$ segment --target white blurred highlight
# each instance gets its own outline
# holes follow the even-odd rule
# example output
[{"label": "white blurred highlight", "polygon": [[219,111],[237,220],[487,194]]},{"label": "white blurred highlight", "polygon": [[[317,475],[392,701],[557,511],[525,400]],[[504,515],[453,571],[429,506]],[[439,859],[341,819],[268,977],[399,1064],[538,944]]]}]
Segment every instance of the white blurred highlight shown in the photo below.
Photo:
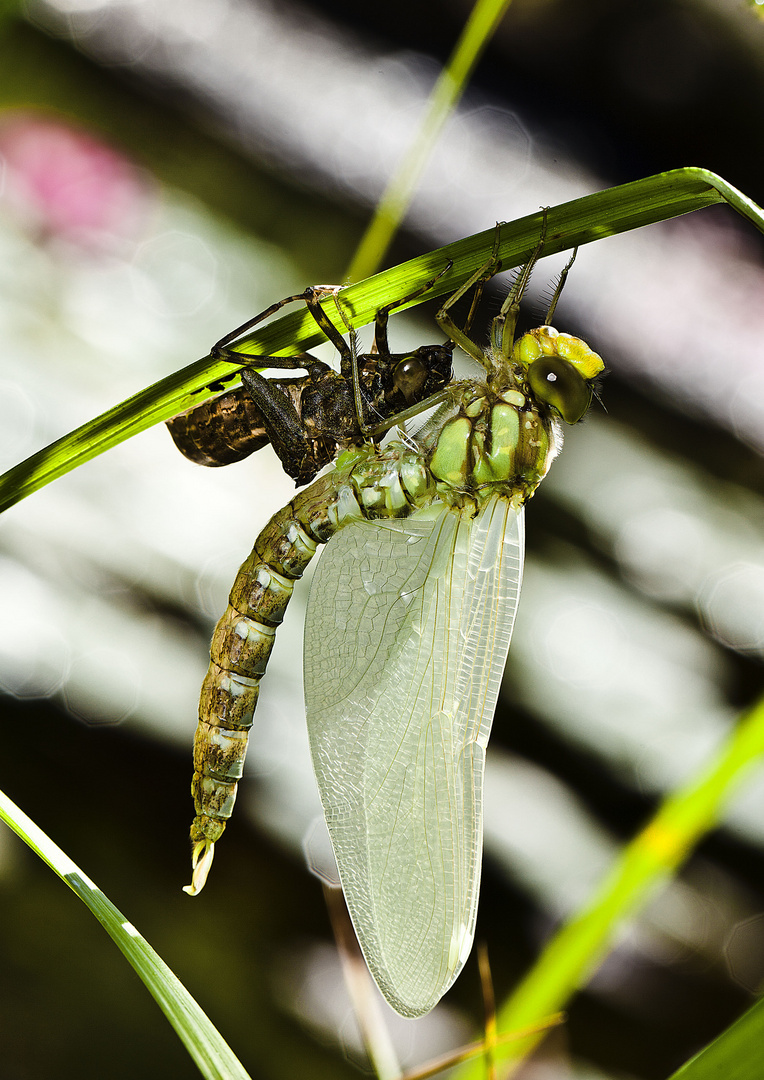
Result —
[{"label": "white blurred highlight", "polygon": [[[126,65],[194,97],[212,123],[246,153],[338,197],[373,206],[417,130],[438,69],[427,56],[379,51],[315,12],[294,3],[275,6],[262,0],[208,0],[203,4],[177,0],[105,0],[101,4],[76,0],[28,0],[29,10],[46,28],[74,39],[82,49],[106,64]],[[746,236],[749,225],[732,228],[716,214],[708,212],[586,247],[567,287],[568,297],[588,321],[594,347],[635,380],[651,384],[697,414],[709,416],[759,449],[764,448],[764,306],[764,273]],[[449,121],[416,192],[406,223],[434,246],[608,186],[607,178],[594,176],[557,145],[548,148],[545,133],[532,131],[519,114],[480,94],[468,93]],[[719,370],[724,372],[725,393],[719,394]]]}]

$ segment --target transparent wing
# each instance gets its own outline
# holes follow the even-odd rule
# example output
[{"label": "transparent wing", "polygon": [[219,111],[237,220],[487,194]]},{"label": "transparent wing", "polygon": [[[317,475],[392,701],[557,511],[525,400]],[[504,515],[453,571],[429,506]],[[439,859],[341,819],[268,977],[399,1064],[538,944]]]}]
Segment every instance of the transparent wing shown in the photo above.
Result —
[{"label": "transparent wing", "polygon": [[456,978],[470,951],[474,933],[482,851],[482,791],[485,752],[519,596],[523,557],[523,517],[505,500],[493,498],[473,520],[438,504],[406,519],[353,523],[338,531],[321,557],[308,604],[305,641],[305,695],[313,764],[347,902],[369,968],[389,1003],[403,1015],[418,1016],[430,1010]]}]

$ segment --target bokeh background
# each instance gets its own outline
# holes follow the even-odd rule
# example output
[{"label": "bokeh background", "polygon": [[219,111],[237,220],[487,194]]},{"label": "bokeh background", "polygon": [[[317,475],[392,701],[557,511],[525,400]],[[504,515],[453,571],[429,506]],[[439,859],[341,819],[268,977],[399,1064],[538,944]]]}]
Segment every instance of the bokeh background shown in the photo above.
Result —
[{"label": "bokeh background", "polygon": [[[264,306],[312,282],[340,281],[377,197],[415,131],[426,97],[470,10],[462,0],[375,4],[249,0],[33,0],[3,5],[0,34],[0,467],[7,468],[135,391],[207,353],[213,341]],[[524,593],[490,751],[486,783],[486,852],[478,934],[488,945],[499,1000],[511,990],[560,921],[575,910],[664,794],[701,765],[764,686],[764,322],[761,236],[722,208],[583,248],[557,312],[557,326],[585,337],[608,361],[604,403],[575,431],[527,513],[528,555]],[[306,587],[294,602],[265,680],[245,785],[204,895],[187,899],[190,750],[210,631],[257,531],[294,490],[269,449],[224,470],[203,470],[181,459],[163,428],[145,433],[31,497],[0,518],[0,785],[72,856],[157,948],[222,1031],[254,1077],[349,1077],[365,1066],[335,956],[319,883],[306,869],[302,846],[319,810],[307,756],[299,660]],[[754,8],[736,0],[661,0],[613,5],[592,0],[515,0],[438,147],[389,259],[391,263],[563,200],[684,164],[707,166],[762,203],[760,121],[764,104],[764,26]],[[748,1007],[764,980],[764,772],[742,789],[726,820],[619,941],[525,1077],[662,1079]],[[5,1080],[194,1076],[196,1071],[138,979],[79,902],[5,830],[0,835],[0,1075]],[[463,1041],[481,1023],[481,990],[474,960],[441,1006],[420,1022],[390,1021],[403,1060],[410,1066]],[[426,310],[393,319],[394,348],[439,339]],[[538,321],[558,259],[539,266],[527,318]],[[499,291],[484,304],[486,321],[498,307]]]}]

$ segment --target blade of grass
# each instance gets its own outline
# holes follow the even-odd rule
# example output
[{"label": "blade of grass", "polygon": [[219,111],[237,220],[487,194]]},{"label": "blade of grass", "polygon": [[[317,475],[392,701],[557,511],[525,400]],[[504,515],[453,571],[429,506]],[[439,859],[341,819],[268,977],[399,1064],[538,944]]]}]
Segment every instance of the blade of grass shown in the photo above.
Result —
[{"label": "blade of grass", "polygon": [[380,998],[362,954],[350,917],[342,890],[322,879],[323,894],[333,931],[345,983],[370,1064],[378,1080],[401,1080],[403,1074],[398,1060],[398,1056],[384,1016]]},{"label": "blade of grass", "polygon": [[565,1022],[565,1015],[559,1012],[538,1023],[514,1032],[505,1032],[492,1036],[490,1040],[484,1039],[447,1053],[423,1065],[403,1074],[400,1080],[427,1080],[441,1072],[467,1061],[478,1058],[485,1060],[488,1045],[492,1051],[495,1046],[522,1040],[534,1035],[543,1037],[554,1027],[561,1025]]},{"label": "blade of grass", "polygon": [[762,1074],[762,1048],[764,1044],[764,998],[758,1002],[711,1043],[691,1058],[672,1075],[671,1080],[759,1080]]},{"label": "blade of grass", "polygon": [[[58,440],[0,476],[0,512],[69,471],[132,436],[204,400],[220,388],[220,378],[232,379],[238,367],[206,357],[149,387]],[[552,254],[725,201],[764,233],[764,214],[754,202],[707,170],[689,168],[676,170],[612,188],[548,209],[545,254]],[[370,322],[381,307],[425,285],[439,274],[430,291],[404,307],[421,303],[424,299],[452,292],[487,260],[494,242],[494,227],[370,277],[341,291],[340,296],[349,327],[357,328]],[[309,313],[300,309],[240,340],[242,348],[265,355],[289,354],[309,348],[323,339]],[[538,242],[542,217],[540,212],[503,225],[498,252],[505,270],[527,261]],[[454,265],[440,275],[449,259]]]},{"label": "blade of grass", "polygon": [[72,890],[98,920],[133,967],[168,1019],[204,1077],[210,1080],[249,1080],[249,1075],[194,999],[165,963],[125,917],[75,863],[20,809],[4,793],[0,791],[0,817]]},{"label": "blade of grass", "polygon": [[444,124],[461,96],[479,58],[505,13],[512,0],[477,0],[453,53],[440,75],[430,96],[422,122],[407,152],[378,202],[374,215],[359,244],[348,272],[349,281],[356,281],[371,275],[380,264],[394,235],[406,214],[414,191]]},{"label": "blade of grass", "polygon": [[[621,922],[645,904],[655,888],[677,869],[703,836],[716,825],[727,803],[747,771],[764,753],[764,698],[745,715],[711,763],[664,801],[655,816],[624,850],[590,901],[551,939],[534,966],[499,1011],[499,1027],[509,1031],[537,1021],[545,1015],[565,1007],[576,991],[581,988],[599,963]],[[536,1041],[529,1041],[509,1052],[515,1064],[531,1051]],[[458,1073],[458,1080],[478,1080],[478,1071],[467,1068]]]}]

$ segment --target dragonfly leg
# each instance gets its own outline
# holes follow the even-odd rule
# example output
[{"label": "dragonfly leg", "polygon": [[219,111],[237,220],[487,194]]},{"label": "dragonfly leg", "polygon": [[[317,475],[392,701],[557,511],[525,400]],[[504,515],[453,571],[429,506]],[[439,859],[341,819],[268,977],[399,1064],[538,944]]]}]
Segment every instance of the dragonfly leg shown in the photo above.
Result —
[{"label": "dragonfly leg", "polygon": [[572,256],[561,272],[557,285],[553,293],[549,308],[545,317],[545,325],[550,325],[560,296],[565,284],[569,272],[576,258],[578,251],[578,246],[573,251]]},{"label": "dragonfly leg", "polygon": [[452,268],[453,260],[448,260],[443,269],[429,281],[417,289],[378,310],[375,317],[375,350],[380,356],[389,357],[390,353],[387,335],[387,327],[390,312],[409,303],[432,288],[436,282]]},{"label": "dragonfly leg", "polygon": [[273,304],[226,335],[214,344],[209,353],[216,359],[235,359],[240,355],[248,355],[239,353],[234,349],[228,348],[231,342],[271,316],[290,303],[300,300],[307,300],[306,292],[289,296]]},{"label": "dragonfly leg", "polygon": [[[501,224],[497,223],[494,241],[490,258],[480,267],[445,301],[435,317],[438,324],[448,336],[450,340],[459,346],[483,366],[488,368],[488,362],[483,351],[469,336],[468,332],[472,324],[486,282],[501,269],[501,261],[498,257]],[[451,307],[472,289],[475,290],[464,328],[457,326],[450,314]]]},{"label": "dragonfly leg", "polygon": [[348,352],[347,344],[326,315],[320,303],[321,298],[329,294],[336,295],[340,286],[318,285],[309,287],[301,293],[288,296],[273,304],[226,335],[213,345],[210,351],[211,357],[239,364],[243,360],[257,362],[257,367],[282,368],[306,368],[318,362],[310,353],[303,352],[287,356],[267,356],[244,352],[230,346],[232,342],[289,304],[300,300],[304,301],[318,326],[343,354]]},{"label": "dragonfly leg", "polygon": [[[508,360],[513,347],[517,322],[520,310],[520,303],[527,289],[532,272],[543,251],[547,228],[547,207],[542,210],[542,225],[539,240],[535,249],[516,277],[503,303],[498,316],[493,320],[491,328],[491,344],[504,361]],[[547,323],[553,311],[559,296],[558,290],[553,299],[553,304],[547,316]],[[567,266],[560,286],[560,290],[569,269]]]},{"label": "dragonfly leg", "polygon": [[[306,482],[313,478],[324,462],[317,463],[314,442],[306,435],[305,427],[293,403],[282,390],[255,370],[244,369],[241,374],[242,382],[259,411],[265,431],[286,473],[294,479],[298,485]],[[320,363],[314,360],[313,367],[317,367]]]}]

